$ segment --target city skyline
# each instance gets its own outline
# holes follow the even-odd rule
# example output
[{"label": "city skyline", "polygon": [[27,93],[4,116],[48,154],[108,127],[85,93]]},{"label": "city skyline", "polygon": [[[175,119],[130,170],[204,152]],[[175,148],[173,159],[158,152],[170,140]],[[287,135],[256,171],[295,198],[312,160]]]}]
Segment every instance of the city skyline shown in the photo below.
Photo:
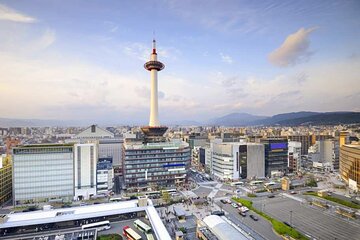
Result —
[{"label": "city skyline", "polygon": [[207,1],[205,5],[200,2],[184,1],[155,1],[145,6],[139,0],[131,3],[108,2],[60,1],[49,2],[41,1],[24,2],[16,1],[0,1],[0,59],[2,76],[0,83],[2,105],[0,109],[3,117],[14,118],[26,118],[105,121],[113,118],[125,123],[140,119],[142,123],[148,120],[150,94],[148,73],[141,68],[149,57],[151,50],[151,39],[157,36],[159,57],[168,67],[162,73],[159,88],[160,119],[165,122],[180,120],[202,121],[234,112],[245,112],[258,115],[272,115],[285,112],[304,111],[359,111],[360,89],[358,82],[360,63],[359,41],[360,37],[360,17],[356,14],[360,8],[360,4],[355,1],[328,1],[320,2],[302,1],[297,3],[283,2],[255,3],[228,1],[224,5],[218,1]]}]

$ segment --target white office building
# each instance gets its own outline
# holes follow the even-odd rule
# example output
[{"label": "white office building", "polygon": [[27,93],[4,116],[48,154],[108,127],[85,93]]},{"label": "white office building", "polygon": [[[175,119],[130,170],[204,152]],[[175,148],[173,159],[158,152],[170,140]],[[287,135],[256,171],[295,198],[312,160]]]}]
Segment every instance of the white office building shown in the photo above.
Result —
[{"label": "white office building", "polygon": [[224,180],[236,180],[240,179],[261,178],[265,177],[265,166],[264,145],[257,143],[233,142],[228,142],[224,143],[216,141],[211,143],[211,156],[212,154],[211,163],[211,173],[217,178]]},{"label": "white office building", "polygon": [[73,144],[40,144],[38,145],[28,145],[17,147],[13,149],[13,199],[14,205],[18,205],[30,203],[34,203],[48,201],[53,199],[56,200],[68,201],[73,198],[74,190],[74,173]]},{"label": "white office building", "polygon": [[74,200],[88,199],[92,196],[96,196],[96,175],[97,153],[97,145],[94,143],[88,143],[84,144],[74,144],[74,185],[75,191]]},{"label": "white office building", "polygon": [[301,166],[301,142],[291,141],[289,141],[288,144],[288,149],[289,157],[288,166],[290,171],[292,171],[296,172],[300,170]]}]

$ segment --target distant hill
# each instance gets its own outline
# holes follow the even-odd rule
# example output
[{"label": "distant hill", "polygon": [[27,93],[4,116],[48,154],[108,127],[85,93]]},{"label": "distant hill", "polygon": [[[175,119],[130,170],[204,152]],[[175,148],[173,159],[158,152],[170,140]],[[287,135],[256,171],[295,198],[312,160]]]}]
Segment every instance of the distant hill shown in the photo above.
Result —
[{"label": "distant hill", "polygon": [[284,122],[288,120],[296,119],[301,118],[309,117],[322,113],[316,112],[303,111],[299,112],[295,112],[279,114],[273,116],[259,121],[255,121],[250,124],[253,125],[271,125],[280,124],[280,122]]},{"label": "distant hill", "polygon": [[328,112],[326,113],[321,113],[309,116],[291,119],[281,120],[283,121],[278,121],[277,124],[282,125],[330,125],[343,124],[360,123],[360,112]]},{"label": "distant hill", "polygon": [[327,125],[341,124],[360,123],[360,112],[328,112],[324,113],[318,112],[309,112],[304,111],[300,112],[294,112],[275,115],[271,117],[258,116],[244,113],[234,113],[218,118],[213,119],[209,121],[209,125],[234,126],[247,126],[264,125],[266,126],[273,125]]},{"label": "distant hill", "polygon": [[268,117],[263,116],[259,116],[253,115],[246,113],[232,113],[222,117],[216,118],[209,120],[208,124],[213,125],[235,126],[243,126],[248,125],[253,122],[258,121],[264,120],[268,118]]},{"label": "distant hill", "polygon": [[48,127],[55,126],[80,126],[79,122],[75,121],[70,121],[62,120],[64,121],[58,120],[51,120],[31,119],[18,119],[4,118],[0,118],[0,127],[33,127],[50,126]]}]

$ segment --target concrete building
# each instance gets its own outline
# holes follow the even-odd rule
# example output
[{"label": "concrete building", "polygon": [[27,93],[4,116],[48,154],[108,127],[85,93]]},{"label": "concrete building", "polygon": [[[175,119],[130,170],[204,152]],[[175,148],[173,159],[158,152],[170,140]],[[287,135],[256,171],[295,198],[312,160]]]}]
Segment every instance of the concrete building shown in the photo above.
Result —
[{"label": "concrete building", "polygon": [[13,149],[13,201],[14,205],[18,205],[26,203],[33,203],[45,201],[52,199],[61,199],[65,201],[70,201],[73,199],[74,191],[74,161],[73,144],[43,144],[39,145],[28,145],[17,147]]},{"label": "concrete building", "polygon": [[256,143],[234,142],[231,143],[227,142],[212,142],[211,145],[212,149],[211,150],[212,160],[211,167],[211,173],[217,178],[224,180],[234,180],[250,178],[261,178],[265,176],[264,145]]},{"label": "concrete building", "polygon": [[183,184],[186,180],[186,175],[190,165],[190,149],[188,144],[180,140],[174,140],[167,142],[146,143],[140,142],[125,142],[124,145],[123,171],[124,183],[125,188],[130,191],[138,189],[156,188],[163,187],[168,188]]},{"label": "concrete building", "polygon": [[309,148],[312,144],[312,136],[310,135],[290,135],[289,137],[288,135],[288,140],[292,142],[300,142],[301,144],[301,155],[306,155],[308,154],[308,150]]},{"label": "concrete building", "polygon": [[340,174],[342,179],[346,182],[350,189],[354,191],[358,192],[360,188],[360,144],[352,144],[346,145],[345,143],[340,149]]},{"label": "concrete building", "polygon": [[113,186],[114,170],[112,167],[112,158],[99,158],[97,165],[97,194],[104,194],[109,195],[112,191]]},{"label": "concrete building", "polygon": [[289,162],[289,166],[288,164],[289,170],[291,172],[296,172],[300,170],[301,166],[301,153],[302,151],[301,142],[288,141]]},{"label": "concrete building", "polygon": [[9,155],[3,154],[5,155],[0,155],[0,206],[10,200],[12,196],[12,165],[11,158]]},{"label": "concrete building", "polygon": [[268,138],[266,139],[261,139],[261,144],[262,142],[265,146],[265,176],[270,177],[274,175],[282,175],[287,172],[288,172],[288,140],[285,138]]},{"label": "concrete building", "polygon": [[116,172],[122,172],[121,168],[122,160],[122,150],[123,138],[115,138],[115,135],[112,133],[95,125],[91,125],[83,131],[76,135],[72,138],[65,141],[71,143],[85,143],[92,142],[97,143],[98,147],[98,157],[100,158],[107,157],[111,157],[113,166]]},{"label": "concrete building", "polygon": [[74,193],[75,191],[74,200],[90,199],[89,198],[96,195],[96,172],[97,158],[98,160],[97,153],[97,145],[94,143],[88,143],[84,144],[75,144],[74,147]]}]

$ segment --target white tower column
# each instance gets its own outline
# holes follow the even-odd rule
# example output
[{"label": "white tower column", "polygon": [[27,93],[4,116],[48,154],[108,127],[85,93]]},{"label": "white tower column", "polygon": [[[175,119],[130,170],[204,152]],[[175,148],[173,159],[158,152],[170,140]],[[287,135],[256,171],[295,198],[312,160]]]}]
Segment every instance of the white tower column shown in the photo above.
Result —
[{"label": "white tower column", "polygon": [[160,126],[159,118],[158,113],[158,88],[157,71],[156,69],[152,69],[151,72],[151,90],[150,109],[150,117],[149,126],[153,127],[158,126]]}]

